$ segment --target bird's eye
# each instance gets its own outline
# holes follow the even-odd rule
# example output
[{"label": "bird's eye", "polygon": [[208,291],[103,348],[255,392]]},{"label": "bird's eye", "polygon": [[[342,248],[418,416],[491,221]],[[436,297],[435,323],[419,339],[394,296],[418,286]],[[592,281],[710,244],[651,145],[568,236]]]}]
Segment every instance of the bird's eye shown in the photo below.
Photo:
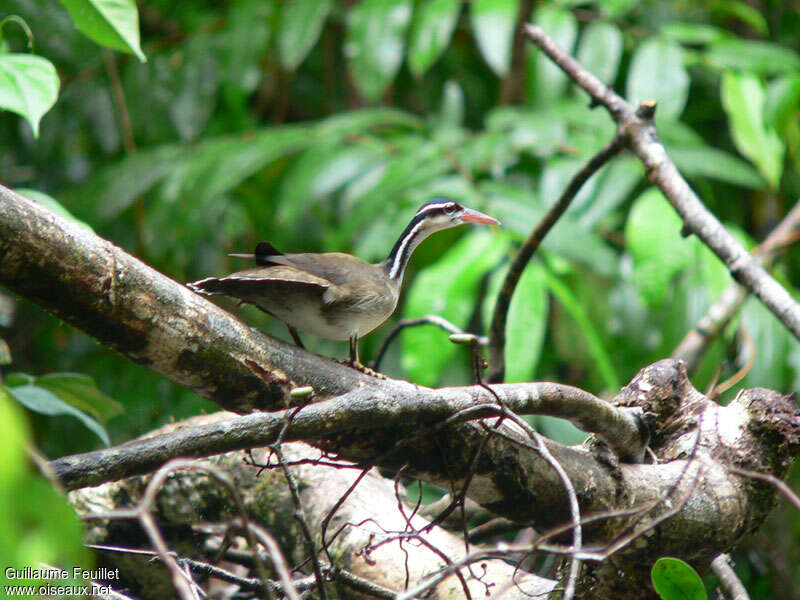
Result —
[{"label": "bird's eye", "polygon": [[451,214],[455,212],[459,206],[455,203],[449,203],[444,206],[444,212],[447,214]]}]

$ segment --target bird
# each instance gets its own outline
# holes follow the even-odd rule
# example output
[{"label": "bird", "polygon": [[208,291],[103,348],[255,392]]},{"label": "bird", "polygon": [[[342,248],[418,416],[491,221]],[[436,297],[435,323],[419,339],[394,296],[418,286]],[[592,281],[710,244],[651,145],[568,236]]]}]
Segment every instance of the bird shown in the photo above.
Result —
[{"label": "bird", "polygon": [[283,254],[267,241],[260,242],[252,254],[233,254],[229,256],[253,259],[257,266],[222,277],[211,277],[188,283],[190,289],[204,295],[224,295],[255,306],[286,324],[295,343],[304,349],[298,330],[331,340],[349,340],[350,348],[348,365],[363,371],[368,370],[359,362],[358,339],[371,332],[391,316],[397,305],[406,267],[413,252],[420,243],[433,233],[468,223],[477,224],[501,225],[497,219],[446,198],[438,198],[422,204],[396,241],[385,261],[373,265],[349,254],[340,252]]}]

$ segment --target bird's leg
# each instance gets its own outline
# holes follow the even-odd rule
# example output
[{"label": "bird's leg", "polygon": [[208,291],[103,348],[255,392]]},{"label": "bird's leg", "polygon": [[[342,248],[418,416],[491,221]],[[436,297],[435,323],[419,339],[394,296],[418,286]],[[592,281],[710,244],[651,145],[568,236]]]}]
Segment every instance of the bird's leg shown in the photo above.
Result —
[{"label": "bird's leg", "polygon": [[358,340],[357,336],[352,336],[349,338],[350,342],[350,357],[346,364],[355,369],[365,374],[381,379],[386,379],[385,376],[362,364],[359,359],[358,350]]},{"label": "bird's leg", "polygon": [[350,356],[349,360],[350,366],[360,370],[364,366],[359,362],[358,349],[358,340],[357,336],[350,336],[349,340],[350,344],[349,351],[350,349]]},{"label": "bird's leg", "polygon": [[292,338],[296,345],[302,349],[306,349],[296,329],[293,327],[287,324],[288,329]]}]

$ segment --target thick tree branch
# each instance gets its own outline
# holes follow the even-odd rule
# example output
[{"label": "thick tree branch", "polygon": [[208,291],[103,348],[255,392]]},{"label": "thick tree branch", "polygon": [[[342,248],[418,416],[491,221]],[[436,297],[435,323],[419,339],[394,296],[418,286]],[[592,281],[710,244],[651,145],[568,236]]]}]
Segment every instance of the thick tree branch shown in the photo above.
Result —
[{"label": "thick tree branch", "polygon": [[144,365],[234,412],[281,409],[291,404],[288,392],[300,382],[314,387],[318,399],[340,394],[360,386],[374,385],[378,380],[280,341],[247,326],[227,312],[89,231],[0,185],[0,284],[36,303],[139,364]]},{"label": "thick tree branch", "polygon": [[576,83],[591,96],[593,103],[605,106],[617,124],[618,134],[622,141],[644,164],[647,178],[659,188],[684,222],[684,231],[698,236],[726,265],[734,279],[759,298],[764,305],[800,340],[800,305],[791,296],[746,250],[705,206],[678,171],[658,137],[653,119],[655,111],[655,101],[645,102],[637,110],[615,93],[557,45],[540,27],[529,24],[525,29],[527,36]]},{"label": "thick tree branch", "polygon": [[[451,425],[496,414],[496,399],[480,387],[452,388],[432,390],[398,382],[386,382],[387,389],[362,388],[339,397],[305,406],[299,411],[295,408],[269,413],[258,412],[241,416],[228,414],[224,420],[199,426],[179,426],[165,436],[149,436],[118,446],[61,458],[51,462],[54,473],[68,490],[149,472],[173,458],[181,456],[208,456],[228,451],[268,445],[274,443],[285,426],[284,441],[318,440],[339,435],[366,434],[371,431],[430,426],[447,421]],[[541,414],[569,419],[575,425],[604,439],[623,456],[639,452],[644,446],[641,423],[634,410],[617,408],[577,388],[553,383],[500,384],[492,388],[508,409],[520,414]]]}]

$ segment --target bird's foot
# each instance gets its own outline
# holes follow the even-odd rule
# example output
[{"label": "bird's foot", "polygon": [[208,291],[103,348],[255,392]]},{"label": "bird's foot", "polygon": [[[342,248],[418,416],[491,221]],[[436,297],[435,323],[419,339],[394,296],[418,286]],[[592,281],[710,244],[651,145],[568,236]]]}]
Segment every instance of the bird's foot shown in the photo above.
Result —
[{"label": "bird's foot", "polygon": [[349,360],[344,360],[340,361],[337,361],[362,373],[366,375],[374,377],[380,379],[388,379],[387,376],[368,367],[360,362],[353,362]]}]

